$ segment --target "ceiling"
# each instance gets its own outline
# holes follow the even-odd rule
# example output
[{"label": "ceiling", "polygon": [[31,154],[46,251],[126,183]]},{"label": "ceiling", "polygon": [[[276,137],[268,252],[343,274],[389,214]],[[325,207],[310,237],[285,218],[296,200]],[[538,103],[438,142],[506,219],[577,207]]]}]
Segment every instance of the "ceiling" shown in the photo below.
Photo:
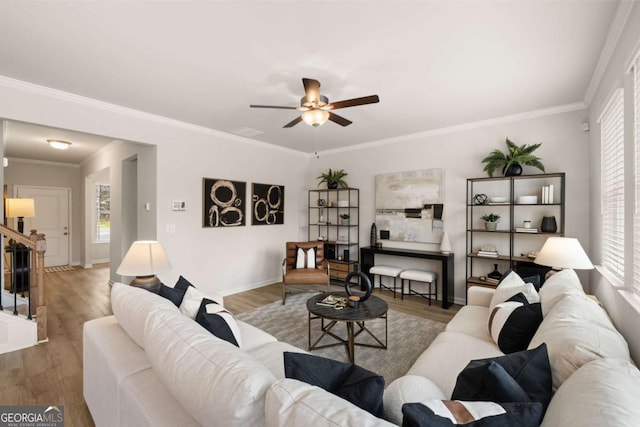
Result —
[{"label": "ceiling", "polygon": [[[254,139],[305,152],[314,152],[317,140],[322,150],[386,139],[503,116],[584,102],[619,2],[615,1],[492,1],[487,0],[441,1],[312,1],[0,2],[0,74],[5,76],[225,132],[247,127],[263,132]],[[354,122],[345,128],[330,122],[316,129],[302,123],[288,130],[281,127],[296,117],[296,110],[249,109],[249,104],[298,105],[303,94],[302,76],[321,81],[321,93],[333,101],[377,94],[381,103],[339,110],[340,115]],[[12,129],[26,130],[24,124],[9,127],[8,155],[27,155],[17,151],[24,140],[12,144]]]}]

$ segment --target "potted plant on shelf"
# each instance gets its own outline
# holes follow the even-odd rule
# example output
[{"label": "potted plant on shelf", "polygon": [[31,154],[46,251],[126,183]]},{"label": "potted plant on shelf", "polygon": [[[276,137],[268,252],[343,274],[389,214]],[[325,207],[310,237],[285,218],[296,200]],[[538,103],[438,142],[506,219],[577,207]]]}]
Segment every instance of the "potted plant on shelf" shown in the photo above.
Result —
[{"label": "potted plant on shelf", "polygon": [[507,154],[497,149],[496,149],[483,159],[481,163],[486,163],[483,170],[487,172],[491,178],[495,170],[502,167],[503,176],[517,176],[522,174],[522,165],[532,166],[537,168],[544,172],[545,170],[544,165],[541,163],[540,158],[532,154],[537,149],[541,146],[541,143],[530,145],[525,144],[518,146],[506,137],[506,144],[508,148]]},{"label": "potted plant on shelf", "polygon": [[346,182],[343,178],[348,175],[343,169],[339,170],[332,171],[332,169],[329,169],[328,172],[323,173],[316,178],[320,180],[318,186],[326,182],[327,188],[331,189],[335,189],[339,186],[343,188],[348,188],[348,184]]},{"label": "potted plant on shelf", "polygon": [[498,220],[500,219],[500,215],[493,213],[489,213],[491,214],[486,214],[482,216],[481,215],[481,219],[485,221],[485,229],[488,231],[495,231],[497,227]]},{"label": "potted plant on shelf", "polygon": [[350,215],[345,213],[341,214],[340,215],[341,221],[341,225],[348,225],[349,223]]}]

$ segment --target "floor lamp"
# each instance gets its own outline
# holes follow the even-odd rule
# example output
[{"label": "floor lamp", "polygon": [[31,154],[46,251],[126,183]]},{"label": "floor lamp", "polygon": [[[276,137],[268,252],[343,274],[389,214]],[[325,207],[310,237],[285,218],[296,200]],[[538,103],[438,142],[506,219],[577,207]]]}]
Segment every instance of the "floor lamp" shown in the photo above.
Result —
[{"label": "floor lamp", "polygon": [[172,267],[161,245],[158,241],[145,241],[137,241],[133,242],[115,273],[124,276],[136,276],[130,283],[131,286],[139,287],[155,293],[159,291],[161,282],[155,274],[170,270]]}]

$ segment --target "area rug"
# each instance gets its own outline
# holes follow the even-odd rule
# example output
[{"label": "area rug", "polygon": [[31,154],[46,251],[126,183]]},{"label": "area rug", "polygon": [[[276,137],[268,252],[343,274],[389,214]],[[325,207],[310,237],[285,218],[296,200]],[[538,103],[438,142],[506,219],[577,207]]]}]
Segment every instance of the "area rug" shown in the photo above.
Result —
[{"label": "area rug", "polygon": [[66,266],[65,266],[45,267],[45,273],[63,272],[68,271],[73,271],[75,267],[68,265]]},{"label": "area rug", "polygon": [[[388,349],[377,349],[359,346],[355,347],[355,363],[384,377],[387,384],[405,374],[421,353],[430,345],[433,340],[445,327],[444,323],[417,317],[392,310],[388,311]],[[304,350],[308,350],[308,313],[305,303],[314,293],[304,293],[288,297],[284,306],[280,301],[268,304],[246,313],[241,314],[236,317],[271,334],[281,341],[286,342]],[[312,354],[337,360],[349,362],[345,345],[311,351]],[[366,326],[384,342],[384,318],[365,322]],[[312,343],[321,335],[320,320],[313,320],[311,325]],[[356,342],[375,344],[373,339],[363,332],[356,338]],[[346,339],[346,325],[339,324],[334,327],[333,332]],[[333,338],[326,335],[318,345],[336,342]]]}]

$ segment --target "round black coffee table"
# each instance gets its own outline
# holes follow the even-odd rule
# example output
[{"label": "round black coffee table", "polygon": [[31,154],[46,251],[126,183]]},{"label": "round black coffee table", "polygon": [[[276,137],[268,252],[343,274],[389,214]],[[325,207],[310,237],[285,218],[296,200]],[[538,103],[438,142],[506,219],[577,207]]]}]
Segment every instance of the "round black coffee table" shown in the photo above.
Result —
[{"label": "round black coffee table", "polygon": [[[316,304],[329,295],[347,297],[346,293],[324,293],[311,297],[306,303],[309,314],[308,321],[309,343],[309,351],[334,346],[342,345],[346,346],[350,362],[355,363],[355,345],[367,347],[385,349],[387,348],[387,319],[388,305],[384,300],[372,295],[357,307],[347,307],[339,309]],[[384,343],[365,326],[365,321],[371,320],[384,317],[385,323],[385,336]],[[322,334],[312,345],[311,340],[311,322],[315,319],[321,319],[321,326]],[[346,323],[347,335],[346,340],[332,332],[333,327],[339,322]],[[363,332],[367,332],[379,345],[355,342],[356,337]],[[325,335],[329,335],[339,342],[319,346],[318,344]],[[355,325],[359,328],[356,332]],[[329,321],[326,325],[324,320]]]}]

